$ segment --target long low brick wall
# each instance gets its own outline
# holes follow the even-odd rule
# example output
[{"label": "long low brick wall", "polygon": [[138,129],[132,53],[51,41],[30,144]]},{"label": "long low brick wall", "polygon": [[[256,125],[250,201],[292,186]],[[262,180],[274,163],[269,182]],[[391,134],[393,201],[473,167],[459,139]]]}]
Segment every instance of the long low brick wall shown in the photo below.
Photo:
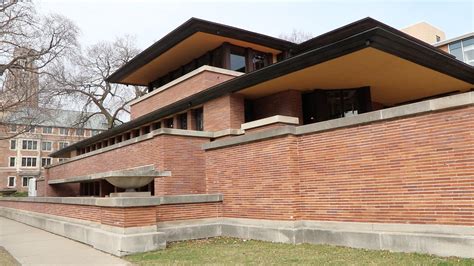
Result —
[{"label": "long low brick wall", "polygon": [[[117,204],[112,197],[109,199],[103,198],[96,201],[92,198],[0,198],[0,207],[15,209],[44,214],[76,219],[98,223],[104,225],[123,228],[153,226],[160,222],[173,221],[202,218],[217,218],[221,217],[221,204],[222,198],[215,195],[188,195],[184,196],[174,196],[137,199],[129,198],[122,198]],[[168,203],[166,201],[173,200]]]},{"label": "long low brick wall", "polygon": [[[313,126],[323,128],[312,131],[307,129],[313,125],[270,130],[281,134],[273,134],[262,131],[212,143],[206,146],[206,181],[207,193],[221,192],[225,197],[222,208],[224,217],[263,219],[388,223],[463,225],[474,226],[474,107],[469,104],[455,108],[423,112],[409,116],[401,116],[390,119],[371,119],[380,113],[370,113],[359,117],[371,122],[365,123],[352,123],[348,118]],[[408,112],[399,108],[381,115]],[[348,125],[327,130],[338,123]],[[427,103],[421,103],[410,108],[418,107]],[[433,102],[439,105],[443,102]]]}]

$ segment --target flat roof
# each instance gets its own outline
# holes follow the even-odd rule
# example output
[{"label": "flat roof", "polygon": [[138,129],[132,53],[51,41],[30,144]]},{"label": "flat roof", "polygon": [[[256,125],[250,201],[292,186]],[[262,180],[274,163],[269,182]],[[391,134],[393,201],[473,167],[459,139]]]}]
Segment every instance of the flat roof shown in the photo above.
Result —
[{"label": "flat roof", "polygon": [[295,48],[296,55],[253,72],[246,74],[216,85],[193,95],[156,110],[90,138],[78,142],[50,155],[55,156],[87,146],[99,141],[155,121],[162,118],[202,104],[212,99],[231,93],[243,90],[312,66],[326,62],[368,48],[372,48],[438,72],[442,76],[448,76],[465,83],[470,87],[474,82],[474,68],[457,60],[452,56],[426,43],[370,18],[367,18],[332,31],[332,35],[324,34],[308,41]]}]

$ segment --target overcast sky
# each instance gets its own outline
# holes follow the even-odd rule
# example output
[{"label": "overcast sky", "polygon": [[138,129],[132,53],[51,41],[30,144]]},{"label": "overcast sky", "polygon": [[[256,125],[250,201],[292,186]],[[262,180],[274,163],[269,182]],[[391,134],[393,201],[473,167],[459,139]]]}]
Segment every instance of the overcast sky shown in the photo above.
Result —
[{"label": "overcast sky", "polygon": [[269,1],[262,0],[242,1],[174,1],[117,0],[72,1],[43,0],[36,3],[40,12],[62,14],[73,20],[81,29],[81,44],[90,44],[103,40],[112,40],[117,36],[130,34],[136,37],[138,46],[144,49],[191,17],[196,17],[230,25],[274,36],[296,29],[311,33],[315,36],[362,18],[369,16],[397,28],[402,28],[421,21],[425,21],[445,31],[447,38],[455,37],[465,33],[474,31],[474,0],[450,1],[377,1],[373,0],[357,1]]}]

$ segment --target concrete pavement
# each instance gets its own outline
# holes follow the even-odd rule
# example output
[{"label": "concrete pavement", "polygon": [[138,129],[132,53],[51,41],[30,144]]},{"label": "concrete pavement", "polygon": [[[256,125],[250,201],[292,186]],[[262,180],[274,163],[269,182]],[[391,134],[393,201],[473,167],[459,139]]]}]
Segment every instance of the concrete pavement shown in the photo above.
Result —
[{"label": "concrete pavement", "polygon": [[0,246],[2,246],[23,265],[129,265],[131,264],[121,259],[97,250],[91,247],[69,239],[5,218],[0,217]]}]

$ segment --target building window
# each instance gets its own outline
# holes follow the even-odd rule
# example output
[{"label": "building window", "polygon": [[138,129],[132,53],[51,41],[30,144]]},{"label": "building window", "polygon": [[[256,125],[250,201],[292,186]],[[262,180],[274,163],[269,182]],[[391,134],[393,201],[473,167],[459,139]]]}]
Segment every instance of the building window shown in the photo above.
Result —
[{"label": "building window", "polygon": [[437,35],[435,35],[436,39],[436,42],[440,42],[441,41],[441,37]]},{"label": "building window", "polygon": [[23,176],[22,179],[22,187],[28,187],[29,180],[34,177],[30,176]]},{"label": "building window", "polygon": [[187,113],[182,113],[184,114],[179,114],[178,117],[179,128],[182,129],[187,129]]},{"label": "building window", "polygon": [[16,157],[9,157],[9,167],[15,167],[16,165]]},{"label": "building window", "polygon": [[41,166],[44,167],[46,166],[51,165],[52,161],[52,158],[48,157],[44,158],[42,158]]},{"label": "building window", "polygon": [[61,163],[68,161],[67,160],[67,158],[58,158],[58,162]]},{"label": "building window", "polygon": [[8,178],[8,182],[7,186],[11,188],[14,187],[15,187],[16,179],[16,177],[14,176],[9,176]]},{"label": "building window", "polygon": [[67,142],[59,142],[59,149],[63,149],[65,148],[70,144]]},{"label": "building window", "polygon": [[38,147],[37,146],[38,141],[34,140],[23,140],[22,143],[22,149],[25,150],[37,150]]},{"label": "building window", "polygon": [[51,127],[43,127],[43,134],[52,134],[53,132],[53,128]]},{"label": "building window", "polygon": [[246,72],[246,68],[245,57],[242,55],[231,53],[230,56],[230,69],[236,71],[245,73]]},{"label": "building window", "polygon": [[193,114],[195,123],[195,130],[202,131],[204,130],[203,121],[203,107],[196,109],[193,110]]},{"label": "building window", "polygon": [[67,128],[60,128],[59,131],[60,135],[65,135],[66,137],[69,133],[69,129]]},{"label": "building window", "polygon": [[100,134],[102,132],[99,130],[92,130],[91,133],[92,137],[93,136]]},{"label": "building window", "polygon": [[47,141],[43,141],[45,142],[42,142],[42,151],[51,151],[52,149],[52,142]]},{"label": "building window", "polygon": [[263,68],[265,65],[265,59],[266,59],[264,55],[255,54],[252,60],[253,66],[255,71],[256,70]]},{"label": "building window", "polygon": [[30,127],[26,127],[25,130],[30,133],[35,133],[35,127],[33,126],[28,126]]},{"label": "building window", "polygon": [[15,139],[11,139],[10,142],[10,149],[12,150],[16,150],[16,148],[17,140]]},{"label": "building window", "polygon": [[15,125],[10,125],[9,130],[11,132],[17,132],[17,126]]},{"label": "building window", "polygon": [[76,135],[79,136],[84,136],[84,129],[76,129]]},{"label": "building window", "polygon": [[454,55],[457,59],[466,63],[474,66],[474,37],[472,37],[467,39],[449,44],[449,50],[450,54]]},{"label": "building window", "polygon": [[37,158],[35,157],[22,157],[22,162],[21,166],[24,167],[36,167],[37,165]]},{"label": "building window", "polygon": [[165,119],[164,122],[164,126],[167,128],[173,128],[174,124],[173,126],[173,118],[167,118],[169,119]]}]

